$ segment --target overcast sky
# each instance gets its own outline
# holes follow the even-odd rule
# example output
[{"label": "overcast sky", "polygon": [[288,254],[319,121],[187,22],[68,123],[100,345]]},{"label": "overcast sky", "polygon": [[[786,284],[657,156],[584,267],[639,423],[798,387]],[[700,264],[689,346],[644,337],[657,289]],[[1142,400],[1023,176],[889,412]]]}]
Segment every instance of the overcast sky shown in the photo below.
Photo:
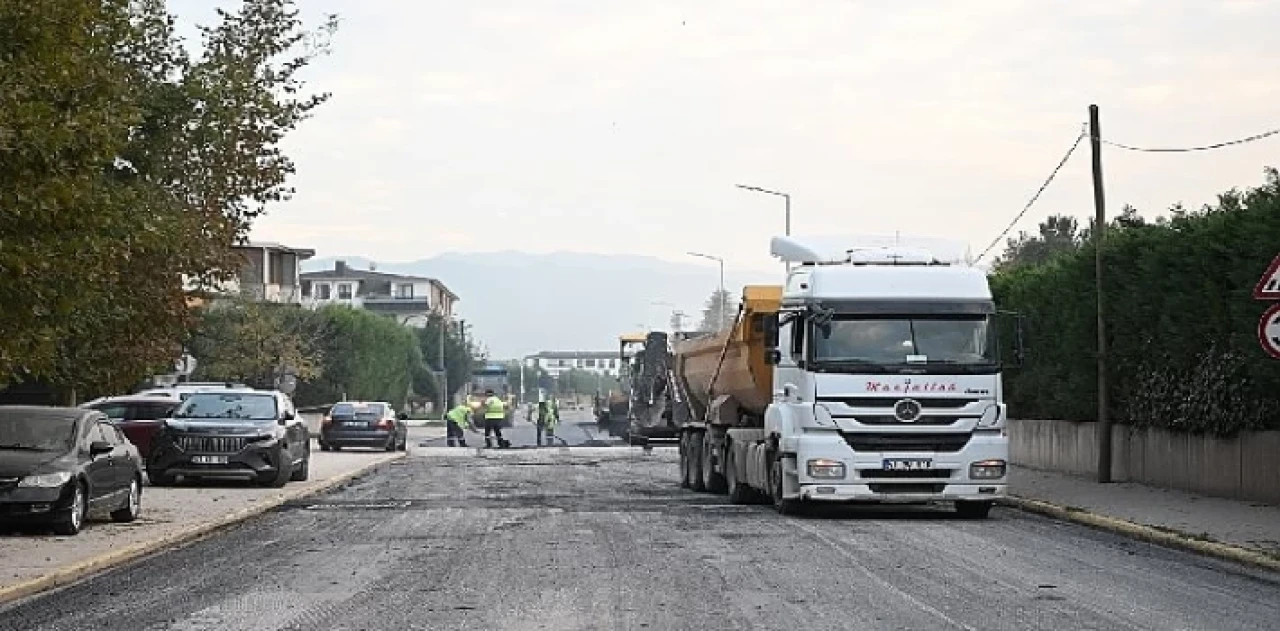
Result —
[{"label": "overcast sky", "polygon": [[[1198,145],[1236,138],[1280,126],[1280,2],[1259,0],[937,0],[303,0],[313,24],[330,11],[343,18],[332,54],[308,73],[316,89],[334,92],[333,100],[288,141],[299,168],[297,197],[258,222],[253,237],[319,249],[320,255],[357,254],[384,261],[413,260],[445,251],[493,250],[627,252],[686,261],[689,248],[721,254],[733,268],[771,268],[766,240],[783,229],[783,200],[734,189],[739,182],[792,193],[794,232],[938,235],[968,240],[976,255],[1014,218],[1076,137],[1091,102],[1101,106],[1104,138],[1144,147]],[[1260,184],[1264,165],[1280,163],[1280,137],[1247,145],[1204,153],[1150,154],[1104,151],[1109,206],[1116,211],[1129,202],[1150,215],[1180,200],[1196,207],[1228,188]],[[1092,214],[1087,142],[1019,227],[1030,230],[1049,213]],[[209,20],[209,0],[179,0],[170,5],[185,20]]]}]

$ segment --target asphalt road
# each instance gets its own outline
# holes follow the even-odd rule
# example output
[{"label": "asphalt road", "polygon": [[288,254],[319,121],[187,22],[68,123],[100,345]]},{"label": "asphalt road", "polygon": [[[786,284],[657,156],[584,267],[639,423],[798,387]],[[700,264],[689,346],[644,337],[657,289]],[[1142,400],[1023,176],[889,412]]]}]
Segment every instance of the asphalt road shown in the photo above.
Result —
[{"label": "asphalt road", "polygon": [[783,518],[764,506],[730,506],[724,498],[678,489],[674,450],[594,447],[492,450],[415,446],[412,456],[329,496],[291,505],[208,540],[107,573],[0,612],[0,630],[137,629],[792,629],[1274,629],[1280,617],[1280,578],[1004,509],[982,522],[959,521],[946,510],[897,508],[826,511],[808,518]]}]

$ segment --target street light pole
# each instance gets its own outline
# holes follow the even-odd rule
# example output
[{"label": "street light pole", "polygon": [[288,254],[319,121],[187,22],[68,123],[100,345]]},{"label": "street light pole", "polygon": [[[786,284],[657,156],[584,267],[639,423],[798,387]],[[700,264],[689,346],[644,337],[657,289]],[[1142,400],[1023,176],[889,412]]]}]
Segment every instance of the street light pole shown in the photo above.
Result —
[{"label": "street light pole", "polygon": [[770,190],[759,187],[739,184],[735,187],[745,190],[782,197],[785,199],[785,232],[786,236],[791,236],[791,196],[787,193]]},{"label": "street light pole", "polygon": [[690,255],[715,261],[719,264],[719,292],[717,295],[717,304],[718,326],[723,328],[726,311],[726,301],[724,275],[724,261],[721,257],[695,252],[686,252]]}]

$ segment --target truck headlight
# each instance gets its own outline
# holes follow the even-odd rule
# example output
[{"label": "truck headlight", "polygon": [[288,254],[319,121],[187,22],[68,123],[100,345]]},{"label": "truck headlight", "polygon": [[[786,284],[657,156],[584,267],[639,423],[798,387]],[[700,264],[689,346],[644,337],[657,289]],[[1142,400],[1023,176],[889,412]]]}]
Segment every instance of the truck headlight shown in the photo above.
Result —
[{"label": "truck headlight", "polygon": [[980,429],[997,429],[1003,425],[1005,414],[1005,408],[1004,404],[995,404],[988,407],[979,419],[976,426]]},{"label": "truck headlight", "polygon": [[27,476],[20,479],[18,486],[26,488],[55,488],[60,487],[67,483],[71,478],[72,474],[68,472],[58,472],[55,473]]},{"label": "truck headlight", "polygon": [[993,459],[975,462],[970,465],[970,479],[982,479],[986,480],[1003,478],[1006,473],[1006,461],[997,459]]},{"label": "truck headlight", "polygon": [[827,459],[812,459],[807,461],[807,470],[808,476],[812,478],[833,479],[841,479],[845,477],[845,465],[839,461]]}]

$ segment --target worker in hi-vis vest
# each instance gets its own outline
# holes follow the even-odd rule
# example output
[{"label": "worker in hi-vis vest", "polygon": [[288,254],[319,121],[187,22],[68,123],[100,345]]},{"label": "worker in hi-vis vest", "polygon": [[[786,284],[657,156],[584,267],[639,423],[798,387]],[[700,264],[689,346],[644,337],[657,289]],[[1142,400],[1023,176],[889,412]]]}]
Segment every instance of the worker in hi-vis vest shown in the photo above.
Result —
[{"label": "worker in hi-vis vest", "polygon": [[461,402],[447,412],[446,417],[446,427],[447,443],[449,447],[457,446],[466,447],[464,430],[475,431],[471,421],[472,410],[465,402]]},{"label": "worker in hi-vis vest", "polygon": [[506,413],[506,403],[496,395],[492,389],[486,391],[486,398],[482,405],[484,424],[485,443],[487,448],[492,448],[491,434],[496,435],[499,448],[507,448],[510,444],[502,435],[501,427],[505,419]]},{"label": "worker in hi-vis vest", "polygon": [[536,445],[543,445],[543,438],[544,432],[546,437],[545,445],[550,446],[553,444],[555,429],[558,423],[558,412],[553,400],[549,399],[538,403],[536,423]]}]

